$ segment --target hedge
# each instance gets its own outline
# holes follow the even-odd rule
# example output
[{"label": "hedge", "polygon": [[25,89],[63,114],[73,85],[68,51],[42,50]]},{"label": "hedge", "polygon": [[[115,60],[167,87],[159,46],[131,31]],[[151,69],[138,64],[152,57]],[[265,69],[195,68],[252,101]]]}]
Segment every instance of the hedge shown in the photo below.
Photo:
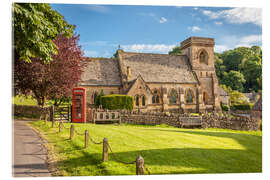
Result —
[{"label": "hedge", "polygon": [[103,108],[111,110],[114,110],[119,109],[117,110],[123,109],[132,110],[133,108],[133,98],[130,96],[124,95],[114,94],[112,95],[108,95],[100,97],[100,101]]},{"label": "hedge", "polygon": [[231,106],[231,109],[234,110],[251,110],[253,105],[251,104],[235,104]]}]

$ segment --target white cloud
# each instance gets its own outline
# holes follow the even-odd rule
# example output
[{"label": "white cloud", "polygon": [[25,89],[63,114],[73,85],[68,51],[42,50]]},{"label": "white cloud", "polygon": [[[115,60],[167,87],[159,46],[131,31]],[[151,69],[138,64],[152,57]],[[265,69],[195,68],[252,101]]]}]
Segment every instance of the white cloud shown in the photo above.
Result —
[{"label": "white cloud", "polygon": [[218,40],[224,44],[219,44],[215,45],[215,52],[222,52],[227,50],[236,48],[242,46],[246,47],[250,47],[256,45],[261,46],[262,42],[262,36],[260,35],[249,35],[245,36],[241,36],[243,37],[235,36],[228,36],[221,38],[223,39]]},{"label": "white cloud", "polygon": [[249,47],[254,45],[261,44],[262,42],[262,36],[260,35],[248,35],[250,36],[245,36],[240,39],[238,44],[236,45],[237,47],[241,46],[245,46]]},{"label": "white cloud", "polygon": [[120,46],[124,49],[124,51],[143,52],[147,52],[164,53],[168,53],[168,51],[173,50],[171,49],[177,45],[175,44],[171,45],[161,44],[134,44],[130,45],[124,45]]},{"label": "white cloud", "polygon": [[261,9],[257,8],[231,8],[233,9],[218,11],[216,12],[208,10],[203,10],[202,13],[207,16],[211,19],[224,19],[228,22],[234,24],[252,23],[258,25],[259,27],[262,23],[262,13]]},{"label": "white cloud", "polygon": [[229,49],[226,45],[215,45],[214,51],[220,53],[221,53]]},{"label": "white cloud", "polygon": [[222,25],[223,23],[224,22],[217,21],[213,22],[217,25]]},{"label": "white cloud", "polygon": [[201,28],[197,26],[191,26],[193,27],[189,27],[187,28],[193,32],[196,32],[201,30]]},{"label": "white cloud", "polygon": [[161,17],[159,21],[160,23],[164,23],[168,21],[167,20],[165,17]]},{"label": "white cloud", "polygon": [[150,17],[156,21],[160,23],[164,23],[168,21],[168,19],[164,17],[160,17],[154,13],[138,13],[138,15],[144,16],[148,17],[146,16]]},{"label": "white cloud", "polygon": [[192,9],[194,10],[198,10],[198,8],[196,7],[194,8]]}]

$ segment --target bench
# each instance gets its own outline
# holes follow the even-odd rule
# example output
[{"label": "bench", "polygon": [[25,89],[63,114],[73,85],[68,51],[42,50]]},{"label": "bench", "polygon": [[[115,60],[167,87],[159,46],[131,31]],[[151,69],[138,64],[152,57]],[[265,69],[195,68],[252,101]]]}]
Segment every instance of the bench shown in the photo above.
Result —
[{"label": "bench", "polygon": [[121,123],[121,119],[120,114],[119,112],[95,112],[94,121],[94,123],[111,123],[118,122],[119,124]]}]

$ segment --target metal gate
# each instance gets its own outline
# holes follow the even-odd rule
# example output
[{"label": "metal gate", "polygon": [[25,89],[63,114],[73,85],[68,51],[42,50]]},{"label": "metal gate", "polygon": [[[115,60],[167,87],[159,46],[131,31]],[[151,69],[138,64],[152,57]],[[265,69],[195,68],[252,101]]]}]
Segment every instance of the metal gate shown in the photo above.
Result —
[{"label": "metal gate", "polygon": [[62,107],[55,107],[54,112],[54,118],[56,121],[59,120],[64,121],[62,120],[71,121],[71,106],[64,106]]}]

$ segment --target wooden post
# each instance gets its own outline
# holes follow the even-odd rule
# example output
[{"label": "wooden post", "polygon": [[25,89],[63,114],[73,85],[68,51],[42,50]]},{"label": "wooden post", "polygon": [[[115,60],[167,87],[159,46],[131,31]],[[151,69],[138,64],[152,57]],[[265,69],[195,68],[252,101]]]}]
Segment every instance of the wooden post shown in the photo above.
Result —
[{"label": "wooden post", "polygon": [[89,138],[88,130],[85,130],[85,148],[89,147],[88,146]]},{"label": "wooden post", "polygon": [[63,124],[62,120],[59,125],[59,132],[62,132]]},{"label": "wooden post", "polygon": [[105,138],[103,140],[103,162],[109,161],[108,160],[108,140],[109,139]]},{"label": "wooden post", "polygon": [[45,126],[47,124],[48,114],[47,112],[45,115]]},{"label": "wooden post", "polygon": [[70,130],[70,140],[72,140],[74,136],[74,125],[71,125]]},{"label": "wooden post", "polygon": [[144,175],[144,161],[143,157],[139,156],[136,158],[136,175]]}]

